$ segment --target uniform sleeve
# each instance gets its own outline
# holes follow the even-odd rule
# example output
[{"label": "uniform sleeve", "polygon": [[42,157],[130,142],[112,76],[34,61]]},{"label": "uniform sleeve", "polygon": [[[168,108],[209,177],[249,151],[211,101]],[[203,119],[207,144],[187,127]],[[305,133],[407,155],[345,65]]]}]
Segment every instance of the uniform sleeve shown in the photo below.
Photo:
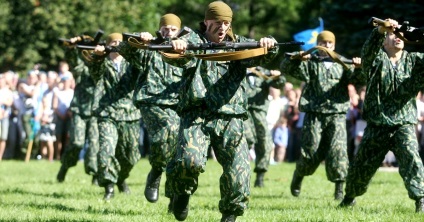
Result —
[{"label": "uniform sleeve", "polygon": [[371,68],[374,61],[377,57],[379,53],[382,49],[382,46],[385,38],[385,34],[382,34],[378,32],[377,28],[375,28],[370,35],[364,44],[361,51],[362,65],[363,72],[361,73],[368,73],[369,69]]},{"label": "uniform sleeve", "polygon": [[282,75],[281,75],[277,78],[272,80],[271,84],[269,85],[272,86],[273,88],[282,89],[283,89],[285,85],[286,81],[286,78]]},{"label": "uniform sleeve", "polygon": [[307,61],[303,61],[299,59],[292,59],[288,57],[289,58],[284,58],[280,65],[280,70],[283,74],[292,76],[297,79],[303,81],[307,83],[309,82],[309,77],[308,73],[309,73],[308,67],[308,63]]},{"label": "uniform sleeve", "polygon": [[102,76],[105,72],[106,66],[105,68],[104,61],[104,57],[101,57],[94,55],[93,56],[94,59],[88,63],[89,71],[90,74],[93,79],[96,83],[100,80]]},{"label": "uniform sleeve", "polygon": [[120,55],[121,55],[132,65],[141,70],[142,68],[142,59],[146,52],[146,50],[138,49],[134,47],[133,47],[126,41],[122,41],[117,48],[118,50]]}]

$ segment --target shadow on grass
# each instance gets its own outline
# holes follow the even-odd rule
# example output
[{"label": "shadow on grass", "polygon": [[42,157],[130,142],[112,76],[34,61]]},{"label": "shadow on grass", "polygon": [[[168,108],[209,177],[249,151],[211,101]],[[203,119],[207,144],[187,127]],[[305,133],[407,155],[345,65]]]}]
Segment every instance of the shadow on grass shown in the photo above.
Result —
[{"label": "shadow on grass", "polygon": [[45,197],[51,197],[60,199],[72,197],[73,195],[62,193],[57,193],[55,192],[50,194],[46,194],[29,191],[25,190],[21,188],[8,188],[10,189],[0,190],[0,195],[2,196],[10,194],[14,194],[27,195]]},{"label": "shadow on grass", "polygon": [[85,208],[78,208],[70,206],[65,204],[57,203],[42,203],[31,202],[27,203],[19,203],[19,205],[24,207],[27,209],[31,209],[45,210],[49,209],[62,212],[69,213],[83,214],[102,215],[108,215],[133,216],[139,216],[143,212],[130,209],[128,210],[119,209],[114,207],[109,209],[102,204],[101,205],[91,206],[91,205]]}]

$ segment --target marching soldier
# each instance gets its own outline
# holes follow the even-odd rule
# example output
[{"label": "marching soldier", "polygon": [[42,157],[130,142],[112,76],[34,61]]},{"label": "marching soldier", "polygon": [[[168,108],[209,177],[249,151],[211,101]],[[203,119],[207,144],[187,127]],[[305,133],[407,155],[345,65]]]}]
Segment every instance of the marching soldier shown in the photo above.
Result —
[{"label": "marching soldier", "polygon": [[[157,201],[159,197],[159,187],[162,173],[165,169],[167,163],[173,155],[176,145],[180,118],[176,112],[177,106],[179,100],[178,95],[182,73],[182,69],[168,64],[163,61],[160,53],[156,51],[150,51],[131,47],[128,42],[124,41],[117,47],[121,55],[134,66],[139,70],[139,75],[134,93],[133,101],[140,111],[144,122],[149,133],[150,148],[149,161],[152,167],[147,177],[146,185],[144,194],[147,200],[153,203]],[[160,18],[159,30],[164,40],[176,37],[181,28],[181,21],[179,17],[173,14],[166,14]],[[150,33],[142,32],[140,36],[143,42],[147,43],[154,39]],[[165,197],[172,198],[172,194],[169,188],[165,187]],[[169,211],[172,211],[172,199],[170,199]]]},{"label": "marching soldier", "polygon": [[335,35],[329,31],[322,31],[317,38],[317,43],[318,47],[324,47],[318,53],[313,56],[302,52],[297,52],[298,59],[287,58],[282,61],[281,66],[281,71],[297,78],[305,82],[300,100],[299,110],[305,113],[302,132],[301,155],[300,159],[297,161],[290,188],[292,196],[300,196],[301,184],[304,177],[313,174],[324,159],[328,181],[335,183],[334,199],[339,199],[343,198],[343,186],[347,173],[348,164],[347,147],[346,115],[349,105],[348,84],[353,81],[357,81],[354,74],[354,68],[360,66],[360,58],[354,58],[353,65],[345,67],[342,65],[333,61],[323,50],[334,51],[336,40]]},{"label": "marching soldier", "polygon": [[[243,122],[247,117],[247,100],[243,85],[245,81],[246,68],[256,66],[269,61],[277,55],[278,48],[274,46],[276,42],[273,38],[262,38],[259,42],[260,46],[269,50],[268,54],[248,59],[229,61],[209,61],[204,58],[190,57],[175,60],[169,59],[170,63],[184,68],[182,78],[183,85],[180,95],[181,100],[178,107],[178,112],[181,118],[177,149],[175,155],[167,166],[167,178],[170,182],[174,196],[173,201],[174,205],[173,210],[174,215],[177,220],[185,220],[188,214],[190,197],[197,190],[199,174],[204,172],[207,159],[208,148],[213,147],[216,158],[223,168],[223,173],[220,178],[220,185],[221,199],[219,203],[219,209],[222,215],[221,221],[235,221],[236,217],[243,215],[248,203],[250,192],[250,168],[248,156],[248,147],[243,131]],[[233,13],[230,7],[222,1],[215,1],[209,4],[205,12],[205,19],[200,24],[200,30],[189,34],[180,39],[171,41],[175,52],[184,52],[187,48],[188,43],[220,43],[224,41],[235,42],[248,42],[253,40],[233,34],[231,26]],[[199,52],[208,57],[209,51],[205,55],[203,50],[199,50]],[[215,52],[224,52],[225,50],[215,50]]]},{"label": "marching soldier", "polygon": [[[97,154],[99,149],[97,120],[96,116],[92,114],[92,109],[94,101],[96,84],[90,75],[88,68],[82,59],[74,44],[72,44],[70,49],[67,50],[65,56],[73,69],[72,75],[73,74],[76,84],[74,92],[74,96],[71,103],[70,108],[72,114],[70,128],[70,143],[65,149],[61,159],[62,164],[57,176],[58,182],[64,182],[68,169],[76,165],[79,159],[79,155],[85,144],[88,140],[88,147],[84,157],[84,165],[85,171],[88,175],[92,175],[92,184],[97,186]],[[75,37],[70,39],[72,43],[76,43],[82,40],[81,37]]]},{"label": "marching soldier", "polygon": [[248,97],[248,119],[244,121],[244,131],[249,146],[250,148],[253,144],[256,155],[254,172],[256,173],[256,179],[254,185],[256,187],[264,187],[264,176],[268,169],[270,161],[270,155],[274,146],[270,130],[268,128],[266,117],[269,105],[268,95],[269,95],[269,87],[279,88],[283,88],[286,81],[283,75],[282,77],[279,71],[275,70],[268,70],[258,66],[248,69],[247,77],[246,93]]},{"label": "marching soldier", "polygon": [[416,95],[424,86],[423,67],[424,53],[408,52],[404,50],[403,33],[395,34],[394,32],[399,26],[397,21],[390,19],[386,19],[384,24],[374,29],[363,46],[362,50],[363,68],[363,78],[367,79],[367,88],[363,109],[363,117],[367,124],[358,151],[349,168],[346,183],[346,193],[340,207],[354,206],[356,197],[362,195],[366,192],[371,179],[383,161],[386,154],[389,150],[393,151],[399,164],[399,172],[404,181],[405,186],[411,199],[415,200],[416,212],[424,213],[424,170],[422,161],[418,153],[418,144],[415,132],[417,121]]},{"label": "marching soldier", "polygon": [[[114,185],[116,184],[120,192],[129,194],[130,190],[125,180],[129,177],[129,173],[141,157],[139,150],[140,120],[141,117],[140,112],[133,104],[133,94],[138,73],[119,53],[115,52],[106,53],[105,46],[99,45],[94,48],[94,54],[92,60],[89,64],[89,72],[97,83],[96,92],[96,99],[100,99],[96,104],[95,113],[98,118],[99,140],[98,165],[98,175],[99,185],[105,188],[104,200],[109,200],[114,197]],[[111,47],[119,45],[123,38],[121,33],[112,33],[107,37],[106,45]]]}]

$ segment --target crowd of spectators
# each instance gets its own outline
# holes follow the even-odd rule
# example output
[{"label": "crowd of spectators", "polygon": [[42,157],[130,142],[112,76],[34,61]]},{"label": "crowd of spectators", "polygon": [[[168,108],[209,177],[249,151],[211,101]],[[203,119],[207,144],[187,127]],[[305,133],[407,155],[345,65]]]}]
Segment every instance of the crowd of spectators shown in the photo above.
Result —
[{"label": "crowd of spectators", "polygon": [[8,71],[0,74],[0,100],[1,110],[0,114],[1,124],[1,135],[0,158],[5,159],[20,159],[26,156],[28,151],[30,158],[47,159],[50,161],[59,160],[62,152],[63,145],[67,143],[69,135],[68,121],[71,116],[68,110],[71,101],[73,97],[73,90],[75,86],[75,82],[67,64],[63,61],[60,65],[59,72],[53,71],[42,71],[39,65],[35,65],[33,69],[27,72],[24,78],[20,78],[19,74],[12,71]]},{"label": "crowd of spectators", "polygon": [[[75,82],[66,62],[61,62],[57,71],[42,71],[37,64],[32,70],[28,71],[25,78],[20,78],[17,72],[9,71],[0,74],[0,159],[23,159],[27,153],[28,149],[31,149],[30,158],[53,160],[60,160],[62,152],[69,139],[69,122],[72,115],[68,108],[73,97]],[[271,132],[275,146],[272,153],[270,162],[274,164],[285,162],[296,162],[300,155],[300,139],[304,113],[299,111],[298,106],[302,86],[295,88],[292,83],[287,82],[283,91],[271,87],[269,95],[270,104],[267,116],[268,127]],[[348,133],[348,152],[350,161],[357,151],[366,123],[362,118],[361,111],[365,95],[365,87],[356,87],[349,84],[350,107],[346,115],[346,121]],[[420,155],[424,158],[424,96],[420,92],[417,96],[418,119],[417,130],[417,136],[420,146]],[[386,166],[397,166],[396,159],[390,151],[381,165]]]}]

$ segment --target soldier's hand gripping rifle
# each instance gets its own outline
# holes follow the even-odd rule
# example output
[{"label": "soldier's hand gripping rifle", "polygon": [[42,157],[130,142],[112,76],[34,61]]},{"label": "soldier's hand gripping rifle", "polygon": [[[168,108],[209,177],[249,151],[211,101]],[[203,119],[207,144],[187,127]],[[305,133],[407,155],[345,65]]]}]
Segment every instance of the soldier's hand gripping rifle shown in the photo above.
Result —
[{"label": "soldier's hand gripping rifle", "polygon": [[100,40],[104,33],[103,30],[101,30],[99,29],[94,36],[95,37],[92,37],[88,35],[82,35],[78,36],[78,40],[75,42],[69,39],[61,38],[58,39],[60,45],[67,46],[83,45],[86,46],[96,46],[100,41]]},{"label": "soldier's hand gripping rifle", "polygon": [[[404,21],[401,26],[395,27],[394,33],[398,38],[402,39],[405,43],[412,44],[424,44],[424,29],[423,27],[419,28],[414,27],[409,25],[409,21]],[[391,27],[391,25],[388,21],[380,19],[375,17],[371,17],[368,22],[375,26]],[[403,33],[403,35],[400,34]]]}]

